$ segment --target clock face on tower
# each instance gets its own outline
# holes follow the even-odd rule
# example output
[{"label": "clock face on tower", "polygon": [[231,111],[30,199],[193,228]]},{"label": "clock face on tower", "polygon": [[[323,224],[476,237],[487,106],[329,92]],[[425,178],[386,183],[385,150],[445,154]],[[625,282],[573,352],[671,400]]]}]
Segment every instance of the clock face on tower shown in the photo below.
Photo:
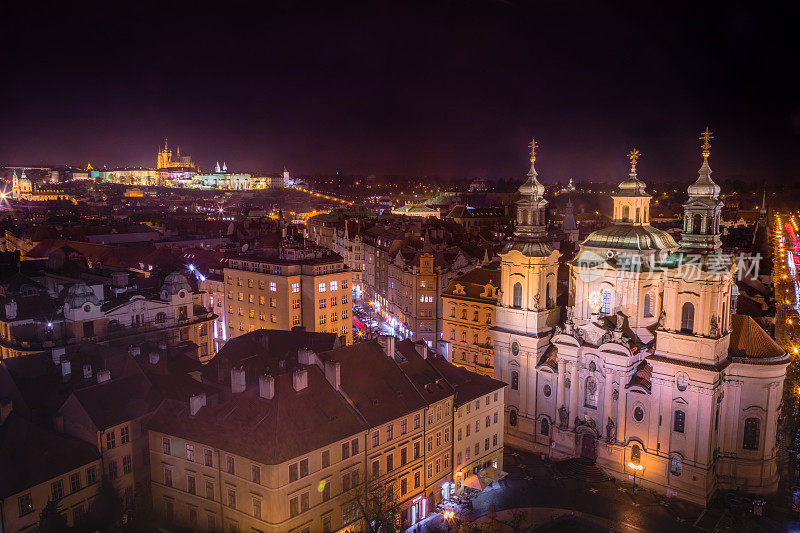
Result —
[{"label": "clock face on tower", "polygon": [[516,356],[519,354],[519,345],[516,341],[514,342],[513,342],[511,346],[511,350],[513,355]]}]

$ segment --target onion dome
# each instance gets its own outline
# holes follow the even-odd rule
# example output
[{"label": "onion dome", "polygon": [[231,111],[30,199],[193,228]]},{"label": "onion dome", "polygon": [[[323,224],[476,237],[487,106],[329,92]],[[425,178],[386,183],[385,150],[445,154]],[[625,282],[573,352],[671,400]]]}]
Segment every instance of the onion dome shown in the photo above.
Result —
[{"label": "onion dome", "polygon": [[100,301],[91,288],[87,284],[80,282],[71,286],[68,290],[65,302],[72,309],[77,309],[83,307],[86,303],[90,303],[94,305],[100,305]]},{"label": "onion dome", "polygon": [[690,197],[704,197],[713,199],[717,199],[720,192],[720,187],[712,180],[710,176],[712,172],[708,163],[708,159],[706,155],[699,171],[699,177],[693,184],[689,186],[687,190]]},{"label": "onion dome", "polygon": [[532,196],[537,200],[542,198],[546,188],[538,181],[536,172],[532,164],[531,170],[528,175],[528,180],[519,188],[519,192],[524,196]]}]

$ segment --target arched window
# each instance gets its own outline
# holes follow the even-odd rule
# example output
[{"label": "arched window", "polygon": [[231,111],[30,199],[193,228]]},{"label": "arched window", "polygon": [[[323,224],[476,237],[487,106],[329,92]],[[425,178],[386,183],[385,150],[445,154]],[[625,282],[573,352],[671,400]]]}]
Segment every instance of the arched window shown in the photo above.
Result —
[{"label": "arched window", "polygon": [[622,208],[622,220],[626,222],[630,221],[630,209],[628,205],[623,205]]},{"label": "arched window", "polygon": [[702,232],[702,218],[700,214],[698,214],[694,216],[693,220],[693,224],[692,233],[697,234],[701,234]]},{"label": "arched window", "polygon": [[550,304],[551,298],[551,290],[549,281],[546,285],[546,293],[545,304],[546,308],[550,308],[551,306],[551,302]]},{"label": "arched window", "polygon": [[760,430],[760,419],[753,417],[745,419],[743,442],[743,449],[748,450],[759,450]]},{"label": "arched window", "polygon": [[517,413],[516,411],[512,409],[509,413],[509,425],[512,426],[516,426],[517,424]]},{"label": "arched window", "polygon": [[652,304],[652,299],[650,293],[646,293],[644,297],[644,316],[647,317],[652,317],[653,315]]},{"label": "arched window", "polygon": [[674,420],[673,429],[675,432],[684,433],[685,427],[685,412],[681,410],[676,410],[674,413]]},{"label": "arched window", "polygon": [[641,216],[640,209],[641,208],[637,207],[635,212],[636,214],[635,219],[637,223],[641,222]]},{"label": "arched window", "polygon": [[681,322],[681,331],[685,333],[693,333],[694,317],[694,308],[693,304],[689,302],[685,302],[682,307]]},{"label": "arched window", "polygon": [[514,390],[518,390],[519,386],[519,373],[516,371],[512,371],[511,376],[511,389]]},{"label": "arched window", "polygon": [[675,476],[680,476],[682,471],[682,460],[679,455],[674,455],[670,460],[670,473]]},{"label": "arched window", "polygon": [[543,418],[541,422],[540,431],[541,435],[548,436],[549,434],[549,421],[547,418]]},{"label": "arched window", "polygon": [[639,465],[641,461],[641,451],[640,447],[636,444],[635,443],[632,447],[631,454],[631,462],[636,465]]},{"label": "arched window", "polygon": [[606,314],[610,314],[611,310],[611,291],[608,289],[602,289],[602,302],[601,313]]},{"label": "arched window", "polygon": [[513,288],[513,306],[518,308],[522,306],[522,285],[520,282],[516,282]]},{"label": "arched window", "polygon": [[598,389],[596,381],[593,377],[587,377],[585,384],[585,401],[584,406],[588,408],[597,409],[598,399]]}]

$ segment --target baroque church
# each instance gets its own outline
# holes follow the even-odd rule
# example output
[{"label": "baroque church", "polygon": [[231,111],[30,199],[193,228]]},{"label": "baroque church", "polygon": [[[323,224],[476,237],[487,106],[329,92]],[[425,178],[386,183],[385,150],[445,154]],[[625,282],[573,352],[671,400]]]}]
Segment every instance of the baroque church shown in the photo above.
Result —
[{"label": "baroque church", "polygon": [[527,181],[520,187],[515,236],[501,254],[501,289],[493,332],[495,340],[495,377],[509,383],[506,405],[506,442],[557,459],[583,457],[594,462],[609,474],[624,480],[635,474],[647,488],[704,504],[716,490],[740,489],[761,495],[776,491],[778,482],[777,453],[782,390],[789,356],[752,318],[736,314],[735,259],[721,251],[719,186],[711,179],[709,131],[702,134],[702,163],[697,180],[689,186],[680,242],[650,224],[650,196],[637,173],[638,150],[630,154],[631,172],[613,195],[613,224],[590,234],[580,245],[576,255],[569,263],[569,299],[563,316],[555,301],[559,253],[547,239],[544,191],[535,168],[536,142],[531,143],[531,165]]}]

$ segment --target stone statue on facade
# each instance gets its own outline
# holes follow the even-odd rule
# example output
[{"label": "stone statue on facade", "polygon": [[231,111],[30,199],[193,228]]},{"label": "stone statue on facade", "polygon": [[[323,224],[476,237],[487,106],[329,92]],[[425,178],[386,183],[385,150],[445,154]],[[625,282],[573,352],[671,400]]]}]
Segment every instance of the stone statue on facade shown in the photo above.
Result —
[{"label": "stone statue on facade", "polygon": [[609,417],[606,426],[606,442],[614,442],[616,439],[616,429],[615,424],[611,417]]},{"label": "stone statue on facade", "polygon": [[566,407],[562,404],[558,411],[560,427],[561,427],[563,428],[567,426],[568,420],[568,413]]}]

